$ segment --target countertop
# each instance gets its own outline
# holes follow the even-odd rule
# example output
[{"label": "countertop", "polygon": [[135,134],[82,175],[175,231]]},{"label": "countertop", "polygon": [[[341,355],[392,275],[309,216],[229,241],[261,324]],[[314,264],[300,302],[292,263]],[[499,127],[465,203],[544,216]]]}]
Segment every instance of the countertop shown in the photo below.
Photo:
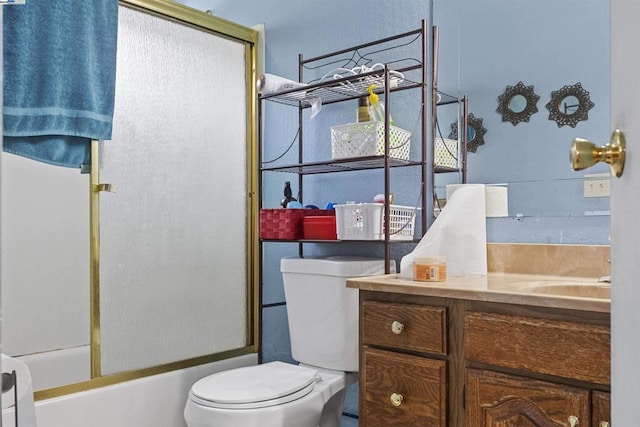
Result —
[{"label": "countertop", "polygon": [[347,280],[347,287],[370,291],[482,301],[599,312],[610,313],[611,305],[609,284],[598,282],[597,278],[593,278],[504,273],[489,273],[485,276],[450,277],[445,282],[421,282],[399,278],[397,274],[355,278]]}]

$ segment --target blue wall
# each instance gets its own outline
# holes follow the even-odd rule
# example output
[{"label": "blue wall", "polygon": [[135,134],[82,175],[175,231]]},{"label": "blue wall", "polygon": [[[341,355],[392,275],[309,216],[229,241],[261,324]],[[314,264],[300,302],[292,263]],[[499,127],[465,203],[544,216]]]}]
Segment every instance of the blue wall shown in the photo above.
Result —
[{"label": "blue wall", "polygon": [[[434,19],[441,29],[440,89],[455,95],[462,93],[470,96],[470,111],[484,120],[486,144],[469,156],[469,182],[510,183],[510,218],[488,219],[488,239],[495,242],[519,242],[609,244],[609,216],[584,216],[584,211],[608,211],[608,198],[583,200],[582,182],[568,166],[569,143],[576,135],[603,142],[609,139],[608,0],[433,0]],[[293,0],[181,0],[184,4],[248,26],[264,22],[266,30],[266,72],[298,80],[298,53],[309,57],[418,28],[422,19],[430,19],[430,1],[422,0],[363,0],[314,2]],[[297,254],[297,244],[266,243],[264,269],[263,360],[291,360],[279,260],[283,256]],[[368,171],[356,174],[319,175],[305,181],[304,203],[323,205],[327,202],[368,201],[384,189],[380,171]],[[558,128],[548,117],[547,103],[551,91],[580,81],[589,92],[596,106],[589,113],[589,121],[579,123],[576,128]],[[268,104],[265,113],[265,159],[272,159],[282,153],[296,135],[297,111],[289,107]],[[520,80],[535,87],[535,92],[541,97],[531,121],[514,126],[503,122],[497,111],[497,97]],[[323,113],[305,128],[305,140],[312,142],[312,156],[319,160],[330,158],[328,126],[354,121],[356,102],[352,104],[323,108]],[[398,204],[415,205],[418,189],[404,183],[419,182],[415,171],[398,171],[393,174],[392,190]],[[297,176],[270,172],[265,178],[263,193],[264,207],[278,207],[285,181],[297,182]],[[380,245],[348,245],[311,247],[313,253],[383,255]],[[394,117],[399,126],[412,130],[416,116],[417,91],[412,98],[393,105]],[[456,114],[443,111],[439,118],[444,133]],[[411,245],[393,246],[396,260],[411,249]],[[350,398],[347,411],[357,410],[357,403]],[[284,163],[294,163],[295,153],[290,153]],[[607,171],[600,167],[588,173]]]},{"label": "blue wall", "polygon": [[[468,180],[473,182],[509,184],[509,219],[489,219],[488,236],[490,241],[508,242],[575,243],[609,244],[609,198],[583,198],[583,175],[608,172],[608,165],[599,165],[586,171],[576,172],[571,170],[569,160],[570,143],[574,137],[588,138],[601,145],[607,142],[610,134],[609,99],[609,0],[457,0],[434,0],[434,20],[440,29],[440,89],[446,92],[461,93],[469,97],[470,112],[482,119],[486,130],[485,145],[479,147],[476,153],[469,153]],[[578,123],[575,128],[567,126],[560,128],[549,117],[548,103],[552,92],[578,82],[588,91],[595,106],[588,113],[590,119]],[[506,85],[515,86],[520,80],[527,86],[533,85],[535,93],[540,96],[537,106],[538,112],[532,115],[529,122],[520,123],[516,126],[502,120],[501,114],[497,112],[498,96],[505,92]],[[444,134],[455,119],[448,110],[439,109],[439,121]],[[443,194],[445,181],[440,176],[442,186],[438,194]]]}]

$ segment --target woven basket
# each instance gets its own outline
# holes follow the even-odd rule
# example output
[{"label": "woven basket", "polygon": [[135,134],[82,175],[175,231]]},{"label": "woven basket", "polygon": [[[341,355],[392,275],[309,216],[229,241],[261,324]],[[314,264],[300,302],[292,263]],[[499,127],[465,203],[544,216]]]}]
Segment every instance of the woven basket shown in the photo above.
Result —
[{"label": "woven basket", "polygon": [[331,210],[309,209],[293,209],[277,208],[275,209],[261,209],[259,217],[260,221],[259,236],[262,239],[289,240],[296,240],[303,238],[303,218],[306,216],[328,216],[335,215],[335,211]]}]

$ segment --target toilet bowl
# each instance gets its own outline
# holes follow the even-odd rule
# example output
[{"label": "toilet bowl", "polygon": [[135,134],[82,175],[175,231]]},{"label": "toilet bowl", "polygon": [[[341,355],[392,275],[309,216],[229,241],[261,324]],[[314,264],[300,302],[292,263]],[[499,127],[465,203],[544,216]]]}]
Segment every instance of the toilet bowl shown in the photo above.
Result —
[{"label": "toilet bowl", "polygon": [[341,418],[346,387],[357,380],[357,373],[347,373],[279,362],[272,362],[259,365],[235,369],[212,375],[196,382],[191,389],[184,413],[188,427],[226,427],[230,426],[245,427],[339,427]]},{"label": "toilet bowl", "polygon": [[346,387],[358,379],[358,290],[345,287],[347,278],[384,273],[384,261],[377,259],[354,257],[307,258],[283,258],[281,262],[292,355],[299,365],[280,362],[273,362],[221,372],[199,380],[192,387],[183,413],[188,427],[340,427]]}]

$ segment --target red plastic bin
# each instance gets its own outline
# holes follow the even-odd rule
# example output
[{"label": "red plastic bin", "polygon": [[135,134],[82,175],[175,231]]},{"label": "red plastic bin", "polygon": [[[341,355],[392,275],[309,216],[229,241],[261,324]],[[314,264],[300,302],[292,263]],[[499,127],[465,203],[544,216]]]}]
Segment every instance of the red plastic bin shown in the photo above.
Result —
[{"label": "red plastic bin", "polygon": [[336,216],[305,216],[303,219],[303,239],[324,240],[337,240],[336,221]]}]

